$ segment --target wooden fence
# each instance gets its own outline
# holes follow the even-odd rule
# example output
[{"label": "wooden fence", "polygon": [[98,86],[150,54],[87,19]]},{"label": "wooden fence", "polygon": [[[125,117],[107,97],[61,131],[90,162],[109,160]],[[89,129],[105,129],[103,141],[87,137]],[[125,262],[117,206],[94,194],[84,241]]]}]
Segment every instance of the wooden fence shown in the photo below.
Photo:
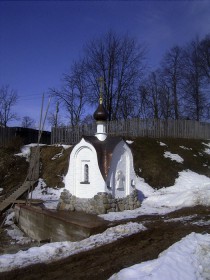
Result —
[{"label": "wooden fence", "polygon": [[[38,135],[39,131],[35,129],[18,127],[0,127],[0,147],[3,146],[5,146],[11,142],[14,138],[18,136],[19,137],[22,139],[23,144],[37,143],[38,139]],[[42,134],[41,140],[40,142],[44,144],[50,144],[51,140],[51,132],[45,131],[43,131]]]},{"label": "wooden fence", "polygon": [[3,127],[0,126],[0,146],[4,146],[8,144],[15,136],[15,132],[12,128],[6,127],[7,128]]},{"label": "wooden fence", "polygon": [[[210,139],[210,123],[207,123],[189,120],[167,120],[145,119],[132,119],[113,121],[107,123],[107,130],[109,134],[115,136],[134,137],[139,136],[144,137],[165,138],[177,138],[200,139]],[[66,144],[74,144],[78,142],[83,135],[94,135],[96,131],[96,123],[91,125],[83,125],[75,127],[64,127],[52,128],[51,135],[51,144],[59,143]]]}]

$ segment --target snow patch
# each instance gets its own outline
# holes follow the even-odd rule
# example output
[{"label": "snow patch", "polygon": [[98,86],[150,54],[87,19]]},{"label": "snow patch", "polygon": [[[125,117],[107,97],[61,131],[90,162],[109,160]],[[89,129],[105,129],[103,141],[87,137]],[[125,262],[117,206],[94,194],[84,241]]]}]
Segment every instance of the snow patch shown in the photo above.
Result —
[{"label": "snow patch", "polygon": [[175,161],[179,163],[183,163],[184,159],[177,154],[173,154],[173,153],[166,151],[168,152],[164,152],[164,156],[165,158],[169,158],[173,161]]},{"label": "snow patch", "polygon": [[29,194],[29,198],[36,199],[40,199],[44,201],[45,201],[44,204],[46,208],[51,209],[56,209],[60,196],[61,192],[65,189],[64,188],[60,188],[56,189],[48,187],[42,178],[39,178],[38,184],[36,188]]},{"label": "snow patch", "polygon": [[184,223],[190,221],[198,216],[197,215],[196,213],[195,215],[185,216],[177,218],[173,218],[164,220],[164,222],[183,222]]},{"label": "snow patch", "polygon": [[15,216],[15,212],[12,210],[13,211],[9,210],[7,211],[8,215],[7,213],[4,223],[4,225],[9,226],[13,224],[14,224]]},{"label": "snow patch", "polygon": [[26,237],[22,231],[14,224],[12,224],[10,229],[6,229],[7,234],[14,240],[18,242],[16,243],[23,245],[23,244],[27,244],[32,242],[32,239],[28,237]]},{"label": "snow patch", "polygon": [[201,235],[203,234],[192,233],[180,241],[174,244],[166,250],[161,253],[157,259],[140,263],[130,267],[124,269],[117,273],[112,276],[109,280],[142,280],[140,279],[149,280],[153,280],[157,279],[166,280],[170,279],[173,280],[186,280],[209,279],[210,273],[210,234]]},{"label": "snow patch", "polygon": [[152,189],[149,185],[145,183],[140,177],[136,187],[145,197],[142,202],[141,207],[134,210],[128,210],[121,212],[111,212],[107,214],[100,215],[103,219],[111,221],[135,218],[142,215],[147,215],[151,214],[160,215],[166,214],[184,207],[190,207],[198,205],[210,206],[210,178],[203,175],[198,174],[189,170],[184,170],[186,171],[179,172],[179,176],[176,180],[174,186],[163,188],[156,190]]},{"label": "snow patch", "polygon": [[88,238],[81,241],[73,242],[68,241],[62,242],[57,242],[44,245],[40,247],[35,247],[31,248],[26,251],[20,251],[15,254],[7,254],[0,256],[0,272],[8,271],[13,269],[25,267],[29,265],[42,262],[47,263],[61,259],[78,253],[84,251],[99,247],[103,245],[108,244],[117,240],[145,230],[147,230],[141,223],[129,223],[109,228],[101,234],[93,235]]},{"label": "snow patch", "polygon": [[199,226],[209,226],[210,224],[210,220],[206,221],[204,220],[200,220],[198,221],[192,222],[192,224]]},{"label": "snow patch", "polygon": [[210,148],[206,148],[204,151],[204,153],[208,154],[209,156],[210,154]]},{"label": "snow patch", "polygon": [[61,152],[57,154],[50,159],[52,160],[56,160],[56,159],[61,157],[62,155],[63,157],[63,153]]},{"label": "snow patch", "polygon": [[192,148],[190,148],[183,146],[178,146],[181,148],[185,150],[192,150]]},{"label": "snow patch", "polygon": [[165,143],[161,142],[159,142],[160,146],[167,146]]},{"label": "snow patch", "polygon": [[[26,158],[27,161],[29,161],[29,159],[31,152],[31,147],[37,147],[38,144],[36,143],[30,143],[32,144],[24,145],[21,149],[21,153],[14,154],[16,155],[14,156],[18,156]],[[46,144],[39,144],[39,146],[46,146]]]},{"label": "snow patch", "polygon": [[65,150],[73,146],[71,145],[59,144],[56,144],[52,145],[48,145],[50,146],[57,147],[61,147]]}]

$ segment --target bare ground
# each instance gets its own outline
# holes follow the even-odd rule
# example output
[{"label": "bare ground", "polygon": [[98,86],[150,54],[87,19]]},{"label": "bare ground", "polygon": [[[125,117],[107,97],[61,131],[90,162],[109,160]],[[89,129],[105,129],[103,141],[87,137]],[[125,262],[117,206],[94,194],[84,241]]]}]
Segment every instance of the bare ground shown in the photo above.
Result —
[{"label": "bare ground", "polygon": [[[0,280],[21,279],[21,280],[40,279],[44,279],[48,280],[59,279],[84,279],[99,280],[107,279],[113,274],[126,267],[145,261],[157,258],[160,253],[179,240],[192,232],[203,233],[210,233],[210,225],[197,225],[192,223],[199,221],[209,222],[210,218],[210,207],[201,207],[198,206],[193,208],[186,208],[164,216],[142,216],[134,221],[143,222],[148,229],[147,230],[96,249],[74,255],[59,261],[48,264],[37,264],[20,269],[2,273],[0,273]],[[192,216],[190,219],[172,221],[171,219],[182,217]]]}]

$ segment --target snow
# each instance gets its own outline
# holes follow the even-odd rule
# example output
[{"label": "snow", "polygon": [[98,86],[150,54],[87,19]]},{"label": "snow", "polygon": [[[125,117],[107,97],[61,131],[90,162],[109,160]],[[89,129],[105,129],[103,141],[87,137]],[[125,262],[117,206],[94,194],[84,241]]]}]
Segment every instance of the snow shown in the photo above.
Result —
[{"label": "snow", "polygon": [[[112,276],[109,280],[120,279],[132,280],[139,279],[168,279],[184,280],[203,279],[210,279],[210,234],[200,234],[192,233],[160,254],[157,259],[137,264],[129,268],[124,269]],[[145,182],[143,178],[136,177],[136,188],[139,192],[139,197],[143,203],[139,209],[120,212],[113,212],[99,216],[106,220],[113,221],[117,221],[135,218],[142,215],[147,215],[151,214],[162,215],[184,207],[190,207],[198,205],[210,206],[210,178],[196,173],[190,170],[183,170],[179,175],[173,186],[166,188],[155,190]],[[8,254],[0,256],[0,272],[11,270],[42,262],[47,263],[61,259],[74,254],[104,245],[146,229],[142,224],[129,222],[129,223],[110,228],[101,234],[93,235],[86,239],[76,242],[65,241],[46,244],[40,247],[35,247],[31,248],[26,251],[20,251],[15,254]],[[56,208],[61,193],[64,189],[54,189],[47,187],[44,181],[40,177],[38,185],[32,193],[32,198],[44,200],[45,207],[52,209]],[[6,217],[7,232],[9,236],[21,244],[30,242],[13,223],[14,213],[12,212]],[[196,215],[164,220],[164,222],[189,222],[198,226],[210,226],[210,221],[202,219],[195,221]],[[167,152],[163,155],[182,163],[183,159],[178,155]],[[31,145],[25,145],[22,151],[22,156],[29,157],[30,149]],[[206,150],[210,148],[210,144],[203,143],[207,146]],[[166,144],[159,142],[161,146],[166,146]],[[179,146],[182,148],[187,148],[183,146]]]},{"label": "snow", "polygon": [[208,154],[209,156],[210,154],[210,143],[203,143],[205,142],[201,143],[206,146],[208,147],[206,149],[205,147],[204,153]]},{"label": "snow", "polygon": [[181,148],[185,150],[192,150],[192,148],[190,148],[183,146],[178,146]]},{"label": "snow", "polygon": [[73,146],[71,145],[59,144],[55,144],[53,145],[49,145],[52,146],[57,147],[61,147],[65,150]]},{"label": "snow", "polygon": [[210,148],[206,148],[204,151],[206,154],[210,155]]},{"label": "snow", "polygon": [[[6,229],[8,235],[14,240],[16,240],[16,243],[19,244],[24,245],[22,244],[27,244],[32,242],[32,239],[28,237],[26,237],[20,229],[14,224],[12,224],[10,229]],[[14,242],[10,243],[13,244],[14,244]]]},{"label": "snow", "polygon": [[165,153],[164,151],[164,156],[165,158],[169,158],[173,161],[175,161],[179,163],[183,163],[184,159],[177,154],[174,154],[168,151],[166,151]]},{"label": "snow", "polygon": [[56,160],[56,159],[61,157],[62,155],[63,157],[63,153],[61,152],[57,154],[50,159],[52,160]]},{"label": "snow", "polygon": [[[21,153],[18,153],[14,155],[26,158],[27,161],[29,161],[29,159],[31,151],[31,147],[37,147],[38,144],[36,143],[30,143],[32,144],[24,145],[21,149]],[[46,144],[39,144],[39,146],[46,146]]]},{"label": "snow", "polygon": [[164,222],[181,222],[183,223],[188,222],[192,220],[197,217],[197,214],[193,214],[195,215],[185,216],[184,216],[177,218],[165,219]]},{"label": "snow", "polygon": [[39,178],[37,187],[33,190],[33,192],[29,194],[29,198],[36,199],[40,199],[44,201],[44,206],[49,209],[56,209],[60,196],[61,192],[65,189],[63,188],[56,189],[48,187],[42,178]]},{"label": "snow", "polygon": [[6,218],[4,222],[5,223],[3,224],[8,226],[14,224],[15,214],[15,212],[13,211],[9,211],[8,209],[8,216],[7,214]]},{"label": "snow", "polygon": [[159,142],[160,146],[167,146],[165,143],[161,142]]},{"label": "snow", "polygon": [[134,210],[129,210],[121,212],[111,212],[107,214],[100,215],[103,219],[111,221],[136,218],[141,215],[152,214],[162,215],[185,207],[190,207],[198,205],[210,206],[210,178],[203,175],[200,175],[194,172],[189,170],[184,170],[186,171],[179,172],[179,176],[176,180],[174,186],[166,188],[165,187],[158,190],[154,190],[147,184],[142,179],[138,178],[137,182],[136,187],[142,195],[146,197],[142,202],[141,207]]},{"label": "snow", "polygon": [[158,280],[156,279],[167,280],[169,279],[174,280],[194,280],[209,279],[210,273],[210,234],[201,235],[203,234],[190,233],[192,234],[188,235],[180,241],[174,244],[166,250],[159,255],[157,259],[141,263],[124,269],[117,273],[112,276],[109,280],[132,280],[143,280]]},{"label": "snow", "polygon": [[129,222],[129,223],[123,225],[119,225],[108,229],[101,234],[93,235],[88,238],[81,241],[73,242],[68,241],[62,242],[57,242],[44,245],[40,247],[35,247],[31,248],[26,251],[20,251],[15,254],[7,254],[0,256],[0,272],[2,272],[19,268],[25,267],[29,265],[42,262],[47,263],[54,261],[85,251],[105,245],[117,240],[145,230],[147,229],[141,224]]},{"label": "snow", "polygon": [[[37,145],[42,146],[46,146],[46,144],[30,143],[32,144],[25,145],[22,147],[21,148],[21,152],[14,155],[17,155],[15,156],[25,157],[28,162],[30,155],[32,146],[33,147],[37,147]],[[53,145],[51,146],[61,147],[65,150],[71,147],[71,145]],[[54,159],[58,158],[56,157],[62,156],[63,153],[59,153]]]}]

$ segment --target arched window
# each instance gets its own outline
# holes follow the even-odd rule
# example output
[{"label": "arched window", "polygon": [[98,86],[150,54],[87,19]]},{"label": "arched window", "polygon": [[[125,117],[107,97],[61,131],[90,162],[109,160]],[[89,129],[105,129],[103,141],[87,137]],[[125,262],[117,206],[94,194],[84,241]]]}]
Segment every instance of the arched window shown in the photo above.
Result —
[{"label": "arched window", "polygon": [[84,167],[84,182],[89,182],[89,168],[88,164],[85,164]]}]

